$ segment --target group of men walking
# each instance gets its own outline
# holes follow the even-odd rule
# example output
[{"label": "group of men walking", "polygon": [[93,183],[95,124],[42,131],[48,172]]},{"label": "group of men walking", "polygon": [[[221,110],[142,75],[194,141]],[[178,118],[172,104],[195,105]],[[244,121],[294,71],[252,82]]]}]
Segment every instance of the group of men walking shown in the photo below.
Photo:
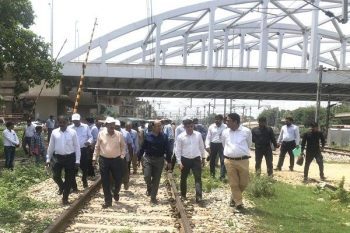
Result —
[{"label": "group of men walking", "polygon": [[[118,201],[122,183],[125,189],[129,188],[130,171],[132,166],[133,174],[137,174],[138,167],[142,164],[144,177],[147,188],[146,194],[152,203],[157,204],[157,195],[162,172],[164,167],[168,170],[173,170],[176,162],[181,172],[180,189],[182,198],[186,200],[188,174],[192,171],[195,180],[196,202],[202,202],[202,168],[207,160],[210,164],[210,175],[215,178],[217,156],[220,163],[220,180],[227,178],[232,191],[230,206],[235,206],[237,210],[243,210],[242,194],[249,182],[249,169],[250,147],[255,143],[255,168],[257,176],[261,174],[261,168],[262,158],[265,157],[268,177],[273,175],[273,170],[281,171],[286,153],[290,155],[290,163],[289,170],[293,172],[294,164],[293,150],[300,144],[299,128],[293,124],[293,118],[287,117],[286,124],[282,127],[277,141],[271,127],[267,126],[266,118],[262,117],[258,118],[259,126],[251,130],[241,125],[240,116],[235,113],[229,113],[225,119],[222,115],[216,115],[214,123],[209,126],[208,130],[195,119],[184,118],[182,123],[176,129],[170,120],[157,120],[150,123],[147,129],[142,123],[139,128],[130,122],[124,123],[110,117],[106,117],[103,128],[102,123],[91,118],[86,119],[87,124],[82,123],[80,114],[73,114],[69,125],[69,119],[63,116],[57,117],[58,128],[52,130],[50,135],[46,158],[46,164],[52,167],[54,180],[58,186],[58,194],[63,195],[62,204],[68,204],[68,197],[70,192],[78,191],[75,177],[79,167],[82,172],[82,183],[84,188],[88,187],[87,177],[95,177],[94,165],[99,164],[105,201],[102,207],[106,208],[112,205],[112,199]],[[318,124],[312,123],[311,130],[302,136],[301,151],[306,148],[306,155],[304,171],[304,181],[308,181],[308,173],[311,162],[315,157],[320,170],[320,179],[325,180],[321,151],[325,144],[324,136],[318,129]],[[27,153],[38,157],[46,153],[41,133],[43,126],[34,126],[28,121],[22,139],[24,148],[29,147]],[[13,169],[13,153],[20,144],[12,123],[8,123],[3,133],[6,159],[6,167]],[[277,167],[273,169],[273,160],[272,151],[280,146],[280,153]],[[54,120],[51,116],[46,125],[51,126]],[[65,177],[62,181],[62,170],[64,170]],[[206,150],[209,155],[206,159]]]}]

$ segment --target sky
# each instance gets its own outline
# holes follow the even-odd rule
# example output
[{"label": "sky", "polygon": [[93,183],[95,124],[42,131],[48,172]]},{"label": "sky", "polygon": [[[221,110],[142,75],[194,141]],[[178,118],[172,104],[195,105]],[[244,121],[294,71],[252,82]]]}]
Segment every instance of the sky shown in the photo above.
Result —
[{"label": "sky", "polygon": [[[54,21],[53,25],[54,57],[56,57],[64,41],[67,39],[67,42],[63,48],[60,56],[72,51],[76,47],[89,41],[94,22],[96,17],[98,24],[96,28],[94,38],[101,36],[111,31],[136,21],[144,19],[151,14],[154,15],[181,7],[199,3],[205,1],[197,0],[126,0],[57,0],[53,0],[53,11]],[[179,113],[184,116],[186,110],[186,115],[196,115],[198,106],[198,113],[203,114],[204,109],[204,105],[214,105],[214,99],[193,99],[191,108],[191,99],[169,98],[142,98],[154,104],[158,114],[163,114],[168,116],[173,116]],[[52,0],[31,0],[35,16],[35,23],[31,28],[35,33],[43,37],[46,42],[50,42],[51,16],[51,4]],[[305,101],[288,101],[288,105],[285,101],[271,101],[265,100],[261,101],[262,108],[258,109],[258,100],[234,100],[233,104],[240,107],[235,108],[236,112],[241,113],[244,105],[247,110],[251,106],[251,115],[256,117],[263,109],[277,107],[284,109],[292,110],[301,107],[315,105],[315,102]],[[215,112],[219,113],[223,113],[224,100],[216,100],[216,105]],[[229,111],[230,100],[227,100],[227,111]],[[248,110],[245,114],[250,114]],[[321,104],[325,106],[326,102]]]}]

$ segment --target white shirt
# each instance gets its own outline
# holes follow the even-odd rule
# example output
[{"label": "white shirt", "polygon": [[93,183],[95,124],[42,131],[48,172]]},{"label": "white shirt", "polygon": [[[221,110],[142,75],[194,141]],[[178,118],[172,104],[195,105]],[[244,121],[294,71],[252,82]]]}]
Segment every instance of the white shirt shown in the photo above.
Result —
[{"label": "white shirt", "polygon": [[215,123],[211,125],[210,125],[208,129],[207,138],[206,136],[205,144],[206,148],[208,148],[210,147],[210,143],[222,143],[221,135],[222,135],[223,130],[227,128],[227,125],[222,123],[219,128]]},{"label": "white shirt", "polygon": [[288,127],[287,126],[287,125],[282,126],[280,134],[278,139],[278,143],[284,142],[295,141],[296,145],[299,145],[300,141],[299,127],[293,124]]},{"label": "white shirt", "polygon": [[25,137],[33,137],[35,132],[36,132],[35,127],[32,123],[30,126],[26,125],[25,130]]},{"label": "white shirt", "polygon": [[73,124],[67,127],[74,130],[75,130],[77,134],[79,142],[80,148],[82,148],[86,147],[85,143],[88,142],[91,144],[93,143],[93,137],[92,137],[90,129],[88,125],[81,122],[79,127],[75,127],[75,125]]},{"label": "white shirt", "polygon": [[222,142],[224,149],[224,155],[231,158],[236,157],[249,156],[250,151],[250,147],[252,144],[252,135],[250,129],[247,128],[241,125],[237,130],[233,130],[229,128],[225,129],[222,133]]},{"label": "white shirt", "polygon": [[47,162],[51,162],[50,161],[53,155],[53,153],[63,155],[72,154],[70,153],[75,153],[76,157],[76,163],[80,163],[81,152],[77,135],[77,133],[73,130],[67,127],[67,128],[63,133],[60,128],[54,129],[52,132],[48,148],[48,152],[46,158]]},{"label": "white shirt", "polygon": [[90,131],[93,138],[93,143],[96,143],[99,131],[99,129],[95,126],[97,125],[93,124],[89,126]]},{"label": "white shirt", "polygon": [[53,118],[51,121],[50,117],[46,122],[46,127],[52,129],[53,129],[55,125],[55,121]]},{"label": "white shirt", "polygon": [[17,135],[14,130],[9,131],[7,128],[3,131],[3,140],[4,146],[11,146],[13,147],[19,144],[19,140],[17,136]]},{"label": "white shirt", "polygon": [[176,141],[176,155],[177,163],[180,164],[181,162],[181,157],[192,159],[200,156],[200,157],[204,158],[204,145],[202,137],[200,133],[196,131],[195,131],[190,135],[185,131],[179,135]]}]

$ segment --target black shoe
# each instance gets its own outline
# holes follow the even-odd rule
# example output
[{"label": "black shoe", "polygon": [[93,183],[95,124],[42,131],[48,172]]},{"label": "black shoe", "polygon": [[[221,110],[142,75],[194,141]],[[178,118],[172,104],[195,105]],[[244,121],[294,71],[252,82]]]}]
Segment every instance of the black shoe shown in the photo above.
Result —
[{"label": "black shoe", "polygon": [[65,205],[69,205],[70,204],[67,199],[62,198],[64,199],[62,199],[62,204]]},{"label": "black shoe", "polygon": [[124,186],[124,190],[128,190],[129,188],[129,183],[125,183]]},{"label": "black shoe", "polygon": [[236,206],[236,211],[239,213],[244,213],[246,210],[244,206],[242,205],[244,204],[241,204]]},{"label": "black shoe", "polygon": [[63,189],[59,189],[57,192],[57,195],[62,195],[63,193]]},{"label": "black shoe", "polygon": [[187,197],[185,195],[181,195],[181,197],[180,197],[182,201],[188,200],[187,199]]},{"label": "black shoe", "polygon": [[276,171],[281,171],[281,168],[277,167],[273,169]]},{"label": "black shoe", "polygon": [[113,197],[116,202],[118,202],[120,197],[119,194],[114,194],[114,197]]},{"label": "black shoe", "polygon": [[289,167],[290,172],[291,171],[294,171],[293,167]]},{"label": "black shoe", "polygon": [[158,204],[158,200],[154,197],[151,198],[151,203],[154,204]]},{"label": "black shoe", "polygon": [[146,192],[146,196],[150,196],[150,191],[147,190]]},{"label": "black shoe", "polygon": [[78,193],[80,191],[76,188],[72,189],[71,193]]},{"label": "black shoe", "polygon": [[113,205],[110,203],[105,203],[101,205],[103,206],[102,207],[103,209],[111,207]]},{"label": "black shoe", "polygon": [[224,181],[225,177],[220,177],[219,179],[220,181]]},{"label": "black shoe", "polygon": [[306,177],[303,178],[303,183],[307,183],[308,182],[308,178]]},{"label": "black shoe", "polygon": [[231,199],[230,201],[230,205],[229,203],[230,207],[235,207],[235,205],[236,205],[234,200]]},{"label": "black shoe", "polygon": [[83,186],[84,188],[88,188],[88,182],[86,180],[84,183],[83,181]]},{"label": "black shoe", "polygon": [[200,203],[199,204],[203,202],[203,201],[202,197],[196,197],[196,203]]},{"label": "black shoe", "polygon": [[209,155],[206,159],[206,161],[210,161],[211,156]]},{"label": "black shoe", "polygon": [[322,176],[320,177],[321,181],[325,181],[326,179],[326,177]]}]

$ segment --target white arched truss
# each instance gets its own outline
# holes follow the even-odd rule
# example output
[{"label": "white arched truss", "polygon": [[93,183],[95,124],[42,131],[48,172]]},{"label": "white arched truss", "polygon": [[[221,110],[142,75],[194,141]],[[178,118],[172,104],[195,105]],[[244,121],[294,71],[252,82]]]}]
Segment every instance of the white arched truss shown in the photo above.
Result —
[{"label": "white arched truss", "polygon": [[[350,36],[349,31],[345,31],[347,25],[339,24],[336,19],[327,17],[319,10],[304,0],[288,1],[266,0],[255,1],[249,0],[215,0],[177,9],[136,22],[111,32],[94,40],[91,47],[92,50],[100,49],[100,54],[92,62],[104,64],[111,61],[116,57],[124,55],[123,59],[117,62],[127,64],[154,64],[154,66],[167,65],[167,60],[176,57],[182,57],[182,65],[187,66],[187,59],[190,54],[198,54],[197,65],[205,66],[209,69],[220,66],[225,67],[234,66],[228,62],[228,54],[235,52],[239,55],[230,58],[237,59],[238,67],[250,67],[251,52],[257,51],[259,55],[258,70],[264,72],[271,52],[276,54],[275,68],[283,68],[282,58],[284,53],[299,57],[300,69],[306,69],[310,72],[315,71],[320,63],[324,64],[337,69],[347,69],[349,64],[346,58],[349,51]],[[141,29],[146,29],[147,33],[141,37],[138,41],[127,44],[115,49],[109,47],[112,41]],[[342,6],[341,1],[333,0],[320,1],[316,0],[312,3],[325,10],[333,11],[339,18]],[[86,53],[88,43],[58,59],[63,63],[74,61]],[[170,28],[162,28],[163,24],[170,22],[181,22]],[[129,51],[137,51],[132,54],[128,56]]]}]

